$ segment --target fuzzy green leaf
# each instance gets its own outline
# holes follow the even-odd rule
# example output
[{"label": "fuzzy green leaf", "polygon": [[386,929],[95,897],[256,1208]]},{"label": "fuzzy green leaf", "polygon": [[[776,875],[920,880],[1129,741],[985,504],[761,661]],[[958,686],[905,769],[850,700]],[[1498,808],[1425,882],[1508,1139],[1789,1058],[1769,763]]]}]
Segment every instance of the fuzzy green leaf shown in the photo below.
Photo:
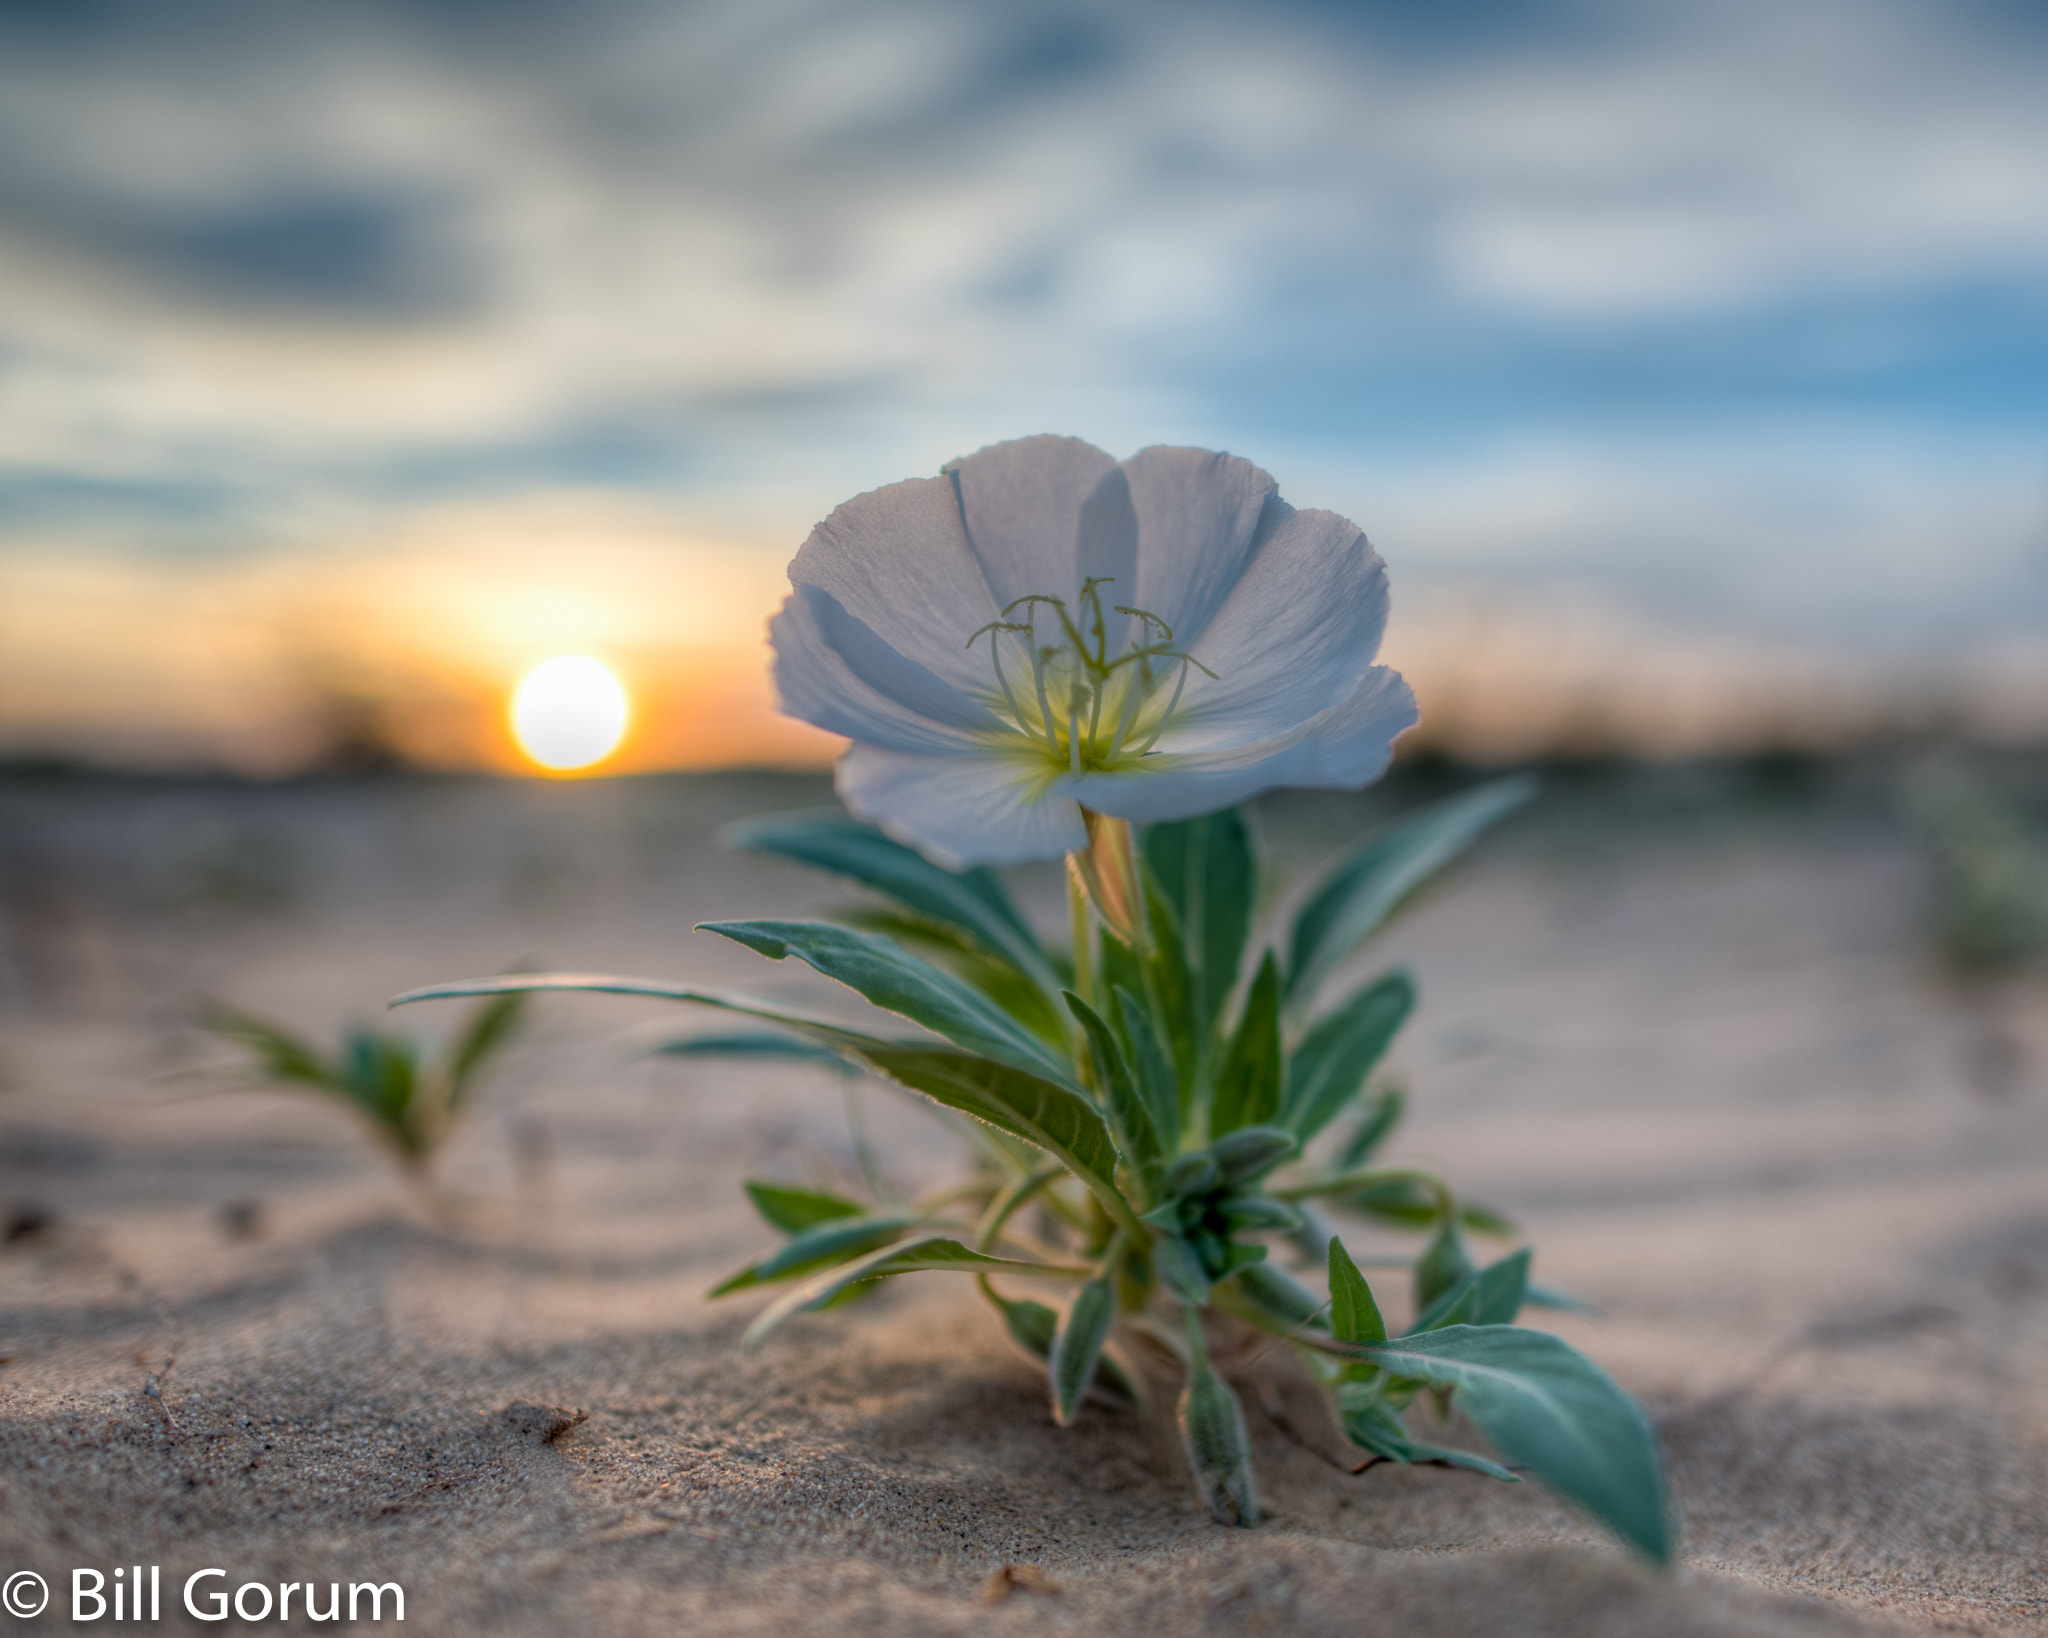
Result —
[{"label": "fuzzy green leaf", "polygon": [[1242,1410],[1234,1393],[1199,1352],[1192,1361],[1178,1410],[1184,1447],[1197,1490],[1207,1510],[1220,1523],[1249,1527],[1257,1523],[1258,1511],[1247,1436]]},{"label": "fuzzy green leaf", "polygon": [[780,1058],[823,1065],[844,1074],[858,1072],[843,1054],[827,1046],[786,1034],[766,1031],[732,1031],[710,1033],[678,1038],[665,1042],[653,1050],[659,1056],[708,1056]]},{"label": "fuzzy green leaf", "polygon": [[1048,1354],[1055,1421],[1064,1426],[1070,1423],[1094,1377],[1115,1316],[1116,1302],[1112,1282],[1107,1276],[1099,1276],[1081,1285],[1059,1326]]},{"label": "fuzzy green leaf", "polygon": [[1293,1328],[1308,1325],[1319,1319],[1327,1305],[1270,1262],[1257,1262],[1239,1269],[1233,1277],[1241,1293],[1267,1315]]},{"label": "fuzzy green leaf", "polygon": [[[983,1281],[984,1294],[999,1308],[1012,1339],[1044,1363],[1049,1360],[1060,1322],[1059,1312],[1047,1305],[1028,1299],[1009,1299],[996,1292]],[[1098,1356],[1092,1389],[1121,1405],[1132,1408],[1143,1401],[1134,1382],[1106,1351]]]},{"label": "fuzzy green leaf", "polygon": [[1468,1280],[1475,1271],[1466,1252],[1455,1219],[1444,1219],[1413,1268],[1414,1300],[1418,1312],[1427,1312],[1438,1300]]},{"label": "fuzzy green leaf", "polygon": [[1331,1237],[1328,1250],[1329,1280],[1331,1295],[1330,1331],[1341,1341],[1352,1343],[1376,1343],[1386,1340],[1388,1333],[1379,1309],[1367,1282],[1339,1239]]},{"label": "fuzzy green leaf", "polygon": [[1035,936],[993,873],[981,867],[958,873],[944,870],[876,829],[833,812],[763,817],[727,826],[719,835],[726,846],[773,854],[847,877],[897,900],[916,914],[951,925],[1047,985],[1053,982],[1053,973]]},{"label": "fuzzy green leaf", "polygon": [[475,1011],[449,1056],[446,1078],[448,1108],[450,1113],[465,1100],[473,1079],[509,1044],[523,1023],[528,997],[517,992],[488,1000]]},{"label": "fuzzy green leaf", "polygon": [[809,1273],[866,1254],[879,1245],[893,1242],[920,1225],[922,1220],[914,1216],[896,1215],[881,1217],[860,1216],[827,1220],[798,1232],[775,1251],[727,1277],[707,1294],[713,1297]]},{"label": "fuzzy green leaf", "polygon": [[1129,989],[1119,985],[1115,990],[1117,1013],[1129,1051],[1129,1065],[1134,1083],[1147,1108],[1159,1137],[1162,1154],[1171,1154],[1177,1146],[1180,1132],[1180,1099],[1170,1057],[1160,1041],[1148,1007]]},{"label": "fuzzy green leaf", "polygon": [[1330,870],[1305,901],[1292,926],[1286,990],[1289,1007],[1305,1008],[1329,971],[1382,926],[1420,886],[1463,852],[1485,829],[1528,800],[1536,787],[1525,775],[1492,782],[1428,807],[1380,832]]},{"label": "fuzzy green leaf", "polygon": [[826,1192],[763,1181],[750,1180],[743,1183],[743,1189],[758,1212],[770,1225],[786,1233],[797,1234],[826,1222],[860,1215],[867,1209],[858,1203]]},{"label": "fuzzy green leaf", "polygon": [[1139,1173],[1148,1178],[1157,1176],[1163,1153],[1163,1144],[1146,1101],[1140,1096],[1114,1033],[1096,1011],[1072,991],[1062,991],[1063,1001],[1085,1031],[1105,1106],[1122,1151]]},{"label": "fuzzy green leaf", "polygon": [[1414,1323],[1410,1334],[1443,1328],[1453,1324],[1512,1325],[1526,1299],[1531,1251],[1526,1247],[1467,1277],[1452,1289],[1443,1293]]},{"label": "fuzzy green leaf", "polygon": [[1118,1151],[1102,1117],[1084,1097],[1059,1085],[991,1060],[942,1048],[876,1044],[861,1050],[860,1057],[885,1076],[940,1103],[1049,1151],[1089,1184],[1113,1212],[1128,1216],[1128,1207],[1113,1182]]},{"label": "fuzzy green leaf", "polygon": [[1406,1094],[1399,1086],[1389,1086],[1378,1091],[1369,1102],[1358,1126],[1346,1140],[1337,1162],[1340,1172],[1364,1167],[1398,1122],[1405,1110]]},{"label": "fuzzy green leaf", "polygon": [[1310,1029],[1288,1064],[1286,1110],[1281,1122],[1307,1143],[1350,1105],[1412,1011],[1417,997],[1412,978],[1405,970],[1395,970],[1355,993]]},{"label": "fuzzy green leaf", "polygon": [[318,1049],[302,1038],[281,1027],[235,1008],[217,1004],[209,1006],[201,1018],[205,1029],[239,1042],[256,1054],[264,1074],[272,1080],[308,1086],[331,1092],[344,1090],[340,1077],[323,1059]]},{"label": "fuzzy green leaf", "polygon": [[742,1347],[755,1347],[796,1312],[823,1308],[851,1284],[897,1275],[930,1271],[981,1273],[998,1272],[1064,1280],[1087,1276],[1089,1269],[1002,1258],[981,1253],[950,1237],[935,1234],[880,1248],[843,1265],[816,1275],[783,1295],[752,1322],[742,1336]]},{"label": "fuzzy green leaf", "polygon": [[700,929],[715,932],[776,961],[793,955],[826,976],[852,988],[875,1005],[904,1016],[965,1049],[1064,1084],[1071,1084],[1072,1070],[1042,1040],[965,982],[902,949],[889,939],[828,923],[793,921],[700,923]]},{"label": "fuzzy green leaf", "polygon": [[1283,1087],[1280,1030],[1280,976],[1276,957],[1268,950],[1248,993],[1242,1016],[1216,1077],[1210,1112],[1211,1137],[1233,1132],[1241,1127],[1272,1124],[1280,1113]]},{"label": "fuzzy green leaf", "polygon": [[1245,947],[1256,884],[1256,864],[1243,814],[1233,809],[1182,821],[1147,826],[1142,837],[1143,857],[1180,924],[1194,982],[1192,992],[1197,1029],[1204,1033],[1222,1012],[1237,979]]},{"label": "fuzzy green leaf", "polygon": [[1509,1462],[1531,1471],[1655,1561],[1668,1562],[1672,1551],[1662,1465],[1654,1434],[1640,1407],[1598,1366],[1550,1333],[1509,1326],[1459,1326],[1363,1348],[1363,1355],[1393,1375],[1457,1390],[1459,1405]]},{"label": "fuzzy green leaf", "polygon": [[1142,875],[1150,947],[1143,960],[1146,990],[1153,1002],[1162,1037],[1171,1055],[1180,1102],[1180,1126],[1185,1129],[1190,1123],[1193,1098],[1199,1082],[1209,1036],[1199,1022],[1194,977],[1190,969],[1177,917],[1148,869]]},{"label": "fuzzy green leaf", "polygon": [[1187,1240],[1176,1234],[1161,1235],[1154,1243],[1151,1252],[1154,1270],[1163,1286],[1180,1302],[1191,1307],[1206,1306],[1210,1293],[1210,1277],[1200,1255]]}]

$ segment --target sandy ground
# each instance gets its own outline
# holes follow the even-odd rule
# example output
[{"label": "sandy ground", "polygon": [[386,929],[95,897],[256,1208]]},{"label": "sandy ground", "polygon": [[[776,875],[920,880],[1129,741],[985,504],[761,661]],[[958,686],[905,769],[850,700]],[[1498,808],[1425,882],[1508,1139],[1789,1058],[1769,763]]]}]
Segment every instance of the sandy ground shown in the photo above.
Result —
[{"label": "sandy ground", "polygon": [[[73,1567],[161,1566],[164,1630],[218,1631],[184,1615],[176,1588],[207,1565],[245,1583],[399,1582],[410,1630],[450,1634],[829,1633],[1758,1634],[2048,1630],[2048,1021],[2038,989],[1967,1008],[1929,975],[1915,861],[1869,794],[1771,798],[1702,776],[1566,787],[1382,946],[1420,970],[1426,1007],[1400,1048],[1416,1106],[1397,1150],[1435,1162],[1528,1226],[1542,1278],[1596,1299],[1606,1317],[1556,1322],[1644,1399],[1663,1426],[1687,1548],[1681,1573],[1650,1574],[1541,1489],[1422,1469],[1342,1475],[1256,1425],[1269,1524],[1234,1533],[1198,1516],[1167,1428],[1091,1409],[1068,1431],[1051,1425],[1039,1380],[961,1280],[905,1280],[870,1302],[796,1322],[757,1355],[736,1346],[754,1303],[701,1293],[767,1240],[739,1199],[739,1176],[828,1177],[849,1164],[841,1087],[812,1071],[649,1063],[638,1031],[689,1019],[639,1003],[560,999],[446,1158],[452,1216],[416,1210],[344,1113],[288,1096],[199,1096],[226,1055],[188,1027],[199,997],[218,994],[324,1031],[408,985],[534,960],[812,992],[790,974],[688,929],[709,916],[800,912],[835,900],[823,880],[708,845],[722,819],[819,800],[816,781],[736,777],[554,786],[400,781],[280,788],[65,781],[0,785],[0,1206],[0,1571],[38,1570],[57,1594],[29,1631],[64,1627]],[[1391,799],[1279,802],[1265,824],[1284,858],[1314,858]],[[906,1183],[942,1175],[952,1140],[880,1091],[868,1109]],[[1362,1228],[1355,1249],[1400,1249]]]}]

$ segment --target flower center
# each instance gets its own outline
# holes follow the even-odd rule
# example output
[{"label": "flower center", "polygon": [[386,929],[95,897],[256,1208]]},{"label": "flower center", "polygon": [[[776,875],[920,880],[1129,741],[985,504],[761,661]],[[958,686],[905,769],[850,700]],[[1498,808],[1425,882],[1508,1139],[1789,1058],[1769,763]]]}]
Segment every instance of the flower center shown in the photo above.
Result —
[{"label": "flower center", "polygon": [[[1129,770],[1150,753],[1178,707],[1190,667],[1215,675],[1175,644],[1167,623],[1147,611],[1123,605],[1104,606],[1099,588],[1113,582],[1104,577],[1086,579],[1073,609],[1060,597],[1033,593],[1017,599],[968,639],[969,648],[986,633],[997,687],[988,702],[1014,735],[1038,755],[1072,773]],[[1128,616],[1122,650],[1109,653],[1108,613]]]}]

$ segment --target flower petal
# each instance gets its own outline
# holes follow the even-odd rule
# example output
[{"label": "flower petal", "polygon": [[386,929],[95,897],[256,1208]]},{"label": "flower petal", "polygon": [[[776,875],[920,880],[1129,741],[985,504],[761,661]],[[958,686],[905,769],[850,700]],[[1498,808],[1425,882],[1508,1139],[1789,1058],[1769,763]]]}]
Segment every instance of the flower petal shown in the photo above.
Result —
[{"label": "flower petal", "polygon": [[1373,661],[1386,620],[1388,598],[1384,565],[1356,525],[1332,512],[1294,509],[1275,499],[1268,504],[1256,554],[1192,649],[1216,678],[1191,670],[1176,721],[1160,744],[1167,751],[1218,749],[1267,738],[1348,699]]},{"label": "flower petal", "polygon": [[814,529],[788,569],[792,584],[819,586],[894,649],[961,689],[980,695],[992,686],[987,654],[968,652],[969,635],[996,617],[997,607],[968,542],[953,481],[942,477],[902,482],[864,494],[840,506]]},{"label": "flower petal", "polygon": [[1005,864],[1056,856],[1087,844],[1079,805],[1064,792],[1065,779],[1047,788],[1041,771],[1020,760],[990,754],[922,755],[860,742],[849,748],[836,767],[835,788],[849,810],[948,869],[963,869],[976,864]]},{"label": "flower petal", "polygon": [[1167,622],[1182,648],[1194,644],[1237,582],[1254,549],[1261,513],[1276,487],[1272,477],[1240,458],[1202,450],[1159,446],[1143,450],[1122,465],[1129,481],[1138,534],[1135,604]]},{"label": "flower petal", "polygon": [[774,673],[782,711],[831,732],[904,751],[955,752],[975,744],[972,733],[997,726],[987,713],[942,678],[895,651],[826,592],[814,586],[801,586],[787,599],[769,626],[775,657]]},{"label": "flower petal", "polygon": [[1032,593],[1057,596],[1073,604],[1085,575],[1117,577],[1122,592],[1108,602],[1126,602],[1134,581],[1137,527],[1115,459],[1083,440],[1046,435],[995,444],[950,465],[969,544],[999,608]]},{"label": "flower petal", "polygon": [[1247,745],[1164,756],[1158,769],[1139,772],[1085,775],[1064,785],[1078,801],[1097,811],[1141,822],[1159,822],[1193,816],[1230,806],[1276,786],[1358,789],[1382,774],[1390,761],[1393,740],[1418,720],[1413,694],[1401,676],[1386,666],[1371,667],[1349,698],[1281,734]]}]

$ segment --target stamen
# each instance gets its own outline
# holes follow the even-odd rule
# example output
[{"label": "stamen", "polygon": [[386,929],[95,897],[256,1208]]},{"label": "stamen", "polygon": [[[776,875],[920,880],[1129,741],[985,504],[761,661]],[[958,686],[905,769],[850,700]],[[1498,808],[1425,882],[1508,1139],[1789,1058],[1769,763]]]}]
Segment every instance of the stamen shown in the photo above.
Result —
[{"label": "stamen", "polygon": [[1184,688],[1189,665],[1193,663],[1189,657],[1183,656],[1184,663],[1181,667],[1172,697],[1145,741],[1134,754],[1141,757],[1149,752],[1170,720]]}]

